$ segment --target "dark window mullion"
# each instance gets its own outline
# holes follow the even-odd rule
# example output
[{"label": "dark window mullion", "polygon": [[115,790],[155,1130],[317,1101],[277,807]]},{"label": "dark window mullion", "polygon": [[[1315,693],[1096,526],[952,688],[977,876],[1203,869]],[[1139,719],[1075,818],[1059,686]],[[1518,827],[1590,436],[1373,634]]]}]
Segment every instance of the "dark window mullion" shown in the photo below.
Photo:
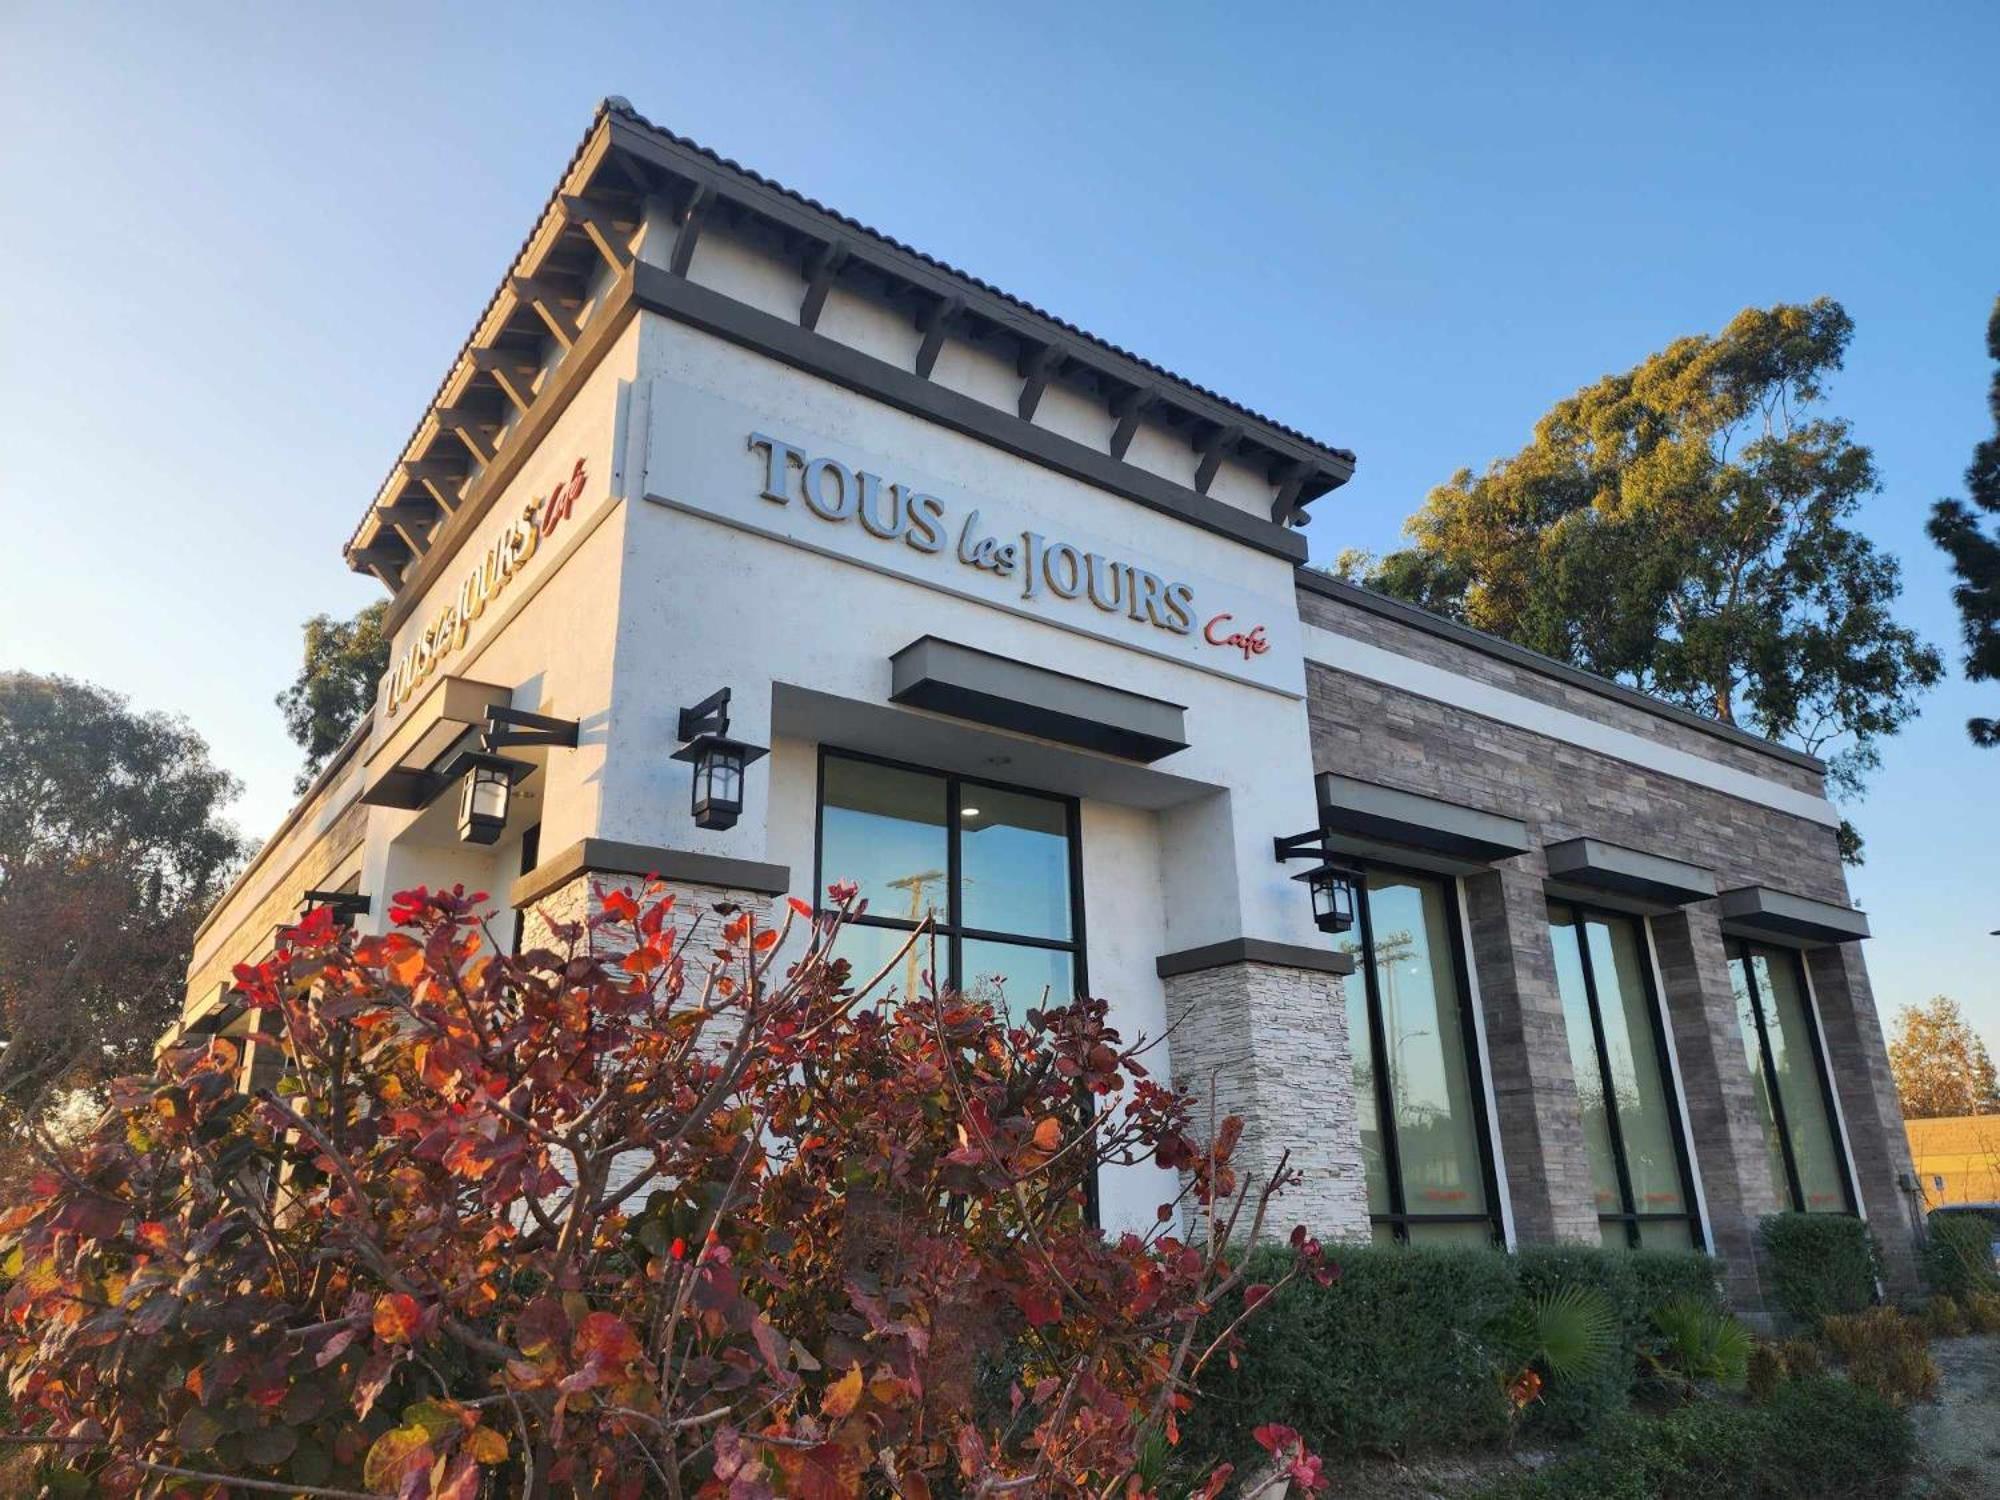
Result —
[{"label": "dark window mullion", "polygon": [[[1625,1144],[1615,1096],[1615,1083],[1602,1016],[1601,1003],[1588,940],[1589,915],[1580,908],[1570,907],[1584,977],[1587,1007],[1599,1072],[1608,1132],[1614,1159],[1614,1168],[1624,1214],[1631,1215],[1638,1211],[1631,1184]],[[1628,1237],[1632,1244],[1638,1243],[1635,1228]]]},{"label": "dark window mullion", "polygon": [[947,814],[947,864],[946,917],[949,988],[963,992],[961,922],[961,784],[957,776],[945,775]]},{"label": "dark window mullion", "polygon": [[1468,1095],[1471,1103],[1478,1159],[1487,1202],[1486,1221],[1491,1225],[1495,1241],[1501,1238],[1501,1195],[1493,1148],[1494,1121],[1489,1117],[1486,1088],[1487,1060],[1482,1049],[1483,1023],[1474,1013],[1470,967],[1472,961],[1468,938],[1462,921],[1461,892],[1456,876],[1436,876],[1445,915],[1446,959],[1453,977],[1460,1018],[1460,1041],[1467,1069]]}]

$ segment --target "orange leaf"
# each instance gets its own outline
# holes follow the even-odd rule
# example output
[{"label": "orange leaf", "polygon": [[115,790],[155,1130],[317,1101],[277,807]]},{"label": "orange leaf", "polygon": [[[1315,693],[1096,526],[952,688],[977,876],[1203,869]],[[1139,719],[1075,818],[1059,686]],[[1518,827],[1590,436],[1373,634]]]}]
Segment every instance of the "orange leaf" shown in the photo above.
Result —
[{"label": "orange leaf", "polygon": [[753,941],[753,949],[760,953],[769,951],[777,945],[781,934],[776,930],[767,930],[757,934]]},{"label": "orange leaf", "polygon": [[466,1448],[476,1462],[488,1465],[497,1465],[505,1462],[510,1449],[506,1437],[494,1429],[481,1425],[472,1429],[466,1436]]},{"label": "orange leaf", "polygon": [[787,897],[788,906],[799,918],[809,920],[813,918],[813,909],[810,904],[795,896]]},{"label": "orange leaf", "polygon": [[822,1399],[821,1414],[829,1420],[837,1421],[851,1414],[859,1402],[863,1389],[863,1378],[858,1363],[850,1367],[849,1373],[828,1387]]},{"label": "orange leaf", "polygon": [[1054,1152],[1061,1144],[1062,1135],[1060,1122],[1053,1116],[1046,1116],[1038,1123],[1033,1134],[1033,1140],[1036,1147],[1045,1152]]},{"label": "orange leaf", "polygon": [[373,1311],[373,1327],[377,1336],[389,1344],[409,1342],[413,1337],[421,1321],[421,1308],[413,1297],[404,1293],[391,1293],[378,1298]]},{"label": "orange leaf", "polygon": [[605,1366],[621,1369],[642,1353],[640,1342],[629,1326],[610,1312],[592,1312],[585,1317],[575,1336],[574,1351],[578,1358]]}]

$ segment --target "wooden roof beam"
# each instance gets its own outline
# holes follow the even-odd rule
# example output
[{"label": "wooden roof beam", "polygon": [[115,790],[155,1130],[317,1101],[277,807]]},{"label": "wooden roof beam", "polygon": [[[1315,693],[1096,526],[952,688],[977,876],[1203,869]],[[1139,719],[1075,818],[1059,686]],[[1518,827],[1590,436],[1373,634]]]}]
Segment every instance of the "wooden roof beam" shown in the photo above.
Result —
[{"label": "wooden roof beam", "polygon": [[714,202],[715,194],[708,184],[696,184],[688,194],[678,213],[678,228],[668,267],[672,275],[683,277],[687,275],[703,226]]},{"label": "wooden roof beam", "polygon": [[494,429],[496,424],[480,421],[453,411],[441,411],[436,415],[440,430],[455,436],[478,463],[483,466],[490,464],[497,449],[497,441],[486,436],[486,432]]},{"label": "wooden roof beam", "polygon": [[1017,404],[1017,413],[1022,420],[1031,422],[1048,386],[1060,373],[1065,357],[1063,349],[1058,344],[1033,345],[1024,343],[1017,368],[1024,381]]},{"label": "wooden roof beam", "polygon": [[537,394],[536,382],[542,372],[536,362],[524,355],[503,350],[496,347],[472,349],[470,357],[475,369],[488,375],[506,398],[520,412],[525,414]]},{"label": "wooden roof beam", "polygon": [[1273,477],[1277,487],[1270,513],[1272,522],[1283,526],[1302,527],[1307,518],[1298,500],[1305,484],[1315,471],[1315,466],[1303,460],[1294,460],[1282,466]]},{"label": "wooden roof beam", "polygon": [[915,359],[915,372],[920,378],[929,379],[941,351],[951,324],[964,309],[963,298],[949,297],[936,300],[921,315],[917,323],[924,333]]},{"label": "wooden roof beam", "polygon": [[1206,495],[1224,458],[1233,452],[1243,435],[1241,424],[1228,424],[1214,429],[1199,449],[1200,456],[1194,479],[1194,487],[1198,493]]},{"label": "wooden roof beam", "polygon": [[814,330],[833,286],[851,253],[849,245],[842,241],[832,241],[819,246],[808,256],[804,270],[807,287],[801,302],[798,318],[799,326],[808,331]]},{"label": "wooden roof beam", "polygon": [[370,573],[392,592],[400,588],[403,570],[409,560],[408,556],[398,557],[393,551],[379,545],[352,548],[348,554],[350,568]]},{"label": "wooden roof beam", "polygon": [[460,500],[462,488],[470,476],[469,470],[464,466],[426,458],[421,460],[404,460],[399,467],[406,479],[422,486],[445,514],[455,513]]},{"label": "wooden roof beam", "polygon": [[618,224],[610,209],[580,196],[565,194],[560,197],[560,205],[566,219],[581,228],[614,274],[621,273],[632,264],[634,257],[629,245],[629,233]]},{"label": "wooden roof beam", "polygon": [[510,278],[509,285],[517,301],[530,305],[565,351],[572,348],[581,334],[574,317],[563,304],[567,300],[579,300],[575,292],[556,286],[544,278],[515,276]]},{"label": "wooden roof beam", "polygon": [[1109,444],[1110,457],[1123,461],[1145,412],[1158,397],[1157,389],[1149,386],[1139,386],[1128,391],[1110,405],[1115,421]]}]

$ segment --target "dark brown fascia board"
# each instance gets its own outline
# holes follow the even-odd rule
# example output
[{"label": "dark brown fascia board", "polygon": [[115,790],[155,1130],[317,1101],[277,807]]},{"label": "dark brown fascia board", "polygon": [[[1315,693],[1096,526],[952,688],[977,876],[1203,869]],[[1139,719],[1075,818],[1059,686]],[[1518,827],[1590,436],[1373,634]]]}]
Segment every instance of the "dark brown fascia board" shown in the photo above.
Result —
[{"label": "dark brown fascia board", "polygon": [[1861,940],[1871,935],[1866,915],[1859,910],[1762,886],[1744,886],[1719,893],[1717,913],[1726,932],[1798,946],[1828,945]]},{"label": "dark brown fascia board", "polygon": [[517,909],[526,907],[581,875],[653,876],[665,881],[712,886],[776,896],[790,891],[790,872],[787,866],[694,852],[594,838],[580,839],[518,878],[509,891],[509,901]]},{"label": "dark brown fascia board", "polygon": [[640,306],[775,359],[786,364],[1233,541],[1297,563],[1306,557],[1306,541],[1297,532],[1219,502],[1092,448],[875,357],[649,264],[634,266],[632,299]]},{"label": "dark brown fascia board", "polygon": [[1156,960],[1156,973],[1163,979],[1237,964],[1252,963],[1309,970],[1342,976],[1354,973],[1357,965],[1351,954],[1313,947],[1240,937],[1221,942],[1158,956]]},{"label": "dark brown fascia board", "polygon": [[630,269],[608,287],[603,303],[582,330],[582,337],[555,368],[538,398],[496,453],[493,461],[463,493],[458,507],[437,527],[425,552],[409,564],[386,612],[383,634],[391,634],[409,618],[422,594],[442,573],[465,540],[488,513],[529,456],[533,454],[637,312]]},{"label": "dark brown fascia board", "polygon": [[1544,847],[1547,875],[1552,881],[1598,889],[1671,907],[1713,898],[1717,892],[1713,871],[1663,856],[1608,843],[1585,836],[1548,845]]},{"label": "dark brown fascia board", "polygon": [[614,112],[609,115],[612,146],[657,169],[695,185],[813,242],[846,244],[849,265],[865,265],[942,302],[957,299],[965,310],[1032,346],[1060,346],[1071,359],[1104,374],[1122,387],[1147,387],[1170,383],[1172,404],[1213,427],[1235,427],[1279,461],[1304,461],[1319,468],[1324,481],[1301,496],[1300,505],[1346,483],[1354,471],[1353,455],[1299,438],[1131,357],[1116,352],[1051,319],[1037,316],[967,277],[958,276],[827,211],[816,209],[779,188],[733,170],[629,117]]},{"label": "dark brown fascia board", "polygon": [[1811,754],[1703,716],[1404,601],[1331,576],[1315,568],[1301,566],[1295,571],[1298,587],[1341,602],[1533,672],[1563,682],[1756,751],[1824,776],[1826,763]]}]

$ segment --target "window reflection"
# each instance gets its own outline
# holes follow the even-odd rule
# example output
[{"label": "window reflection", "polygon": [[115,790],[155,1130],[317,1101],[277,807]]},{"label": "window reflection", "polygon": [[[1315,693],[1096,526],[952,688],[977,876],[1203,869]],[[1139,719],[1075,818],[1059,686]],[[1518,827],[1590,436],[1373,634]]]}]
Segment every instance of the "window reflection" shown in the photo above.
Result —
[{"label": "window reflection", "polygon": [[1622,1246],[1689,1244],[1692,1239],[1677,1106],[1671,1094],[1641,926],[1637,921],[1552,902],[1548,927],[1604,1243]]},{"label": "window reflection", "polygon": [[[1404,1237],[1490,1241],[1492,1232],[1479,1107],[1446,884],[1429,878],[1376,868],[1366,873],[1357,982],[1347,985],[1355,1089],[1371,1214],[1386,1216]],[[1417,1220],[1455,1217],[1464,1223],[1419,1226]]]},{"label": "window reflection", "polygon": [[1804,1212],[1852,1213],[1844,1160],[1833,1116],[1829,1084],[1822,1071],[1817,1036],[1802,979],[1801,960],[1792,952],[1739,942],[1731,956],[1730,967],[1747,1060],[1751,1068],[1773,1162],[1774,1183],[1779,1203]]},{"label": "window reflection", "polygon": [[962,924],[968,928],[1066,940],[1070,935],[1068,818],[1065,804],[988,786],[966,785],[960,787]]},{"label": "window reflection", "polygon": [[872,916],[914,921],[928,914],[944,915],[948,870],[948,843],[945,784],[942,778],[866,761],[830,756],[824,762],[821,822],[821,868],[826,880],[853,879]]}]

